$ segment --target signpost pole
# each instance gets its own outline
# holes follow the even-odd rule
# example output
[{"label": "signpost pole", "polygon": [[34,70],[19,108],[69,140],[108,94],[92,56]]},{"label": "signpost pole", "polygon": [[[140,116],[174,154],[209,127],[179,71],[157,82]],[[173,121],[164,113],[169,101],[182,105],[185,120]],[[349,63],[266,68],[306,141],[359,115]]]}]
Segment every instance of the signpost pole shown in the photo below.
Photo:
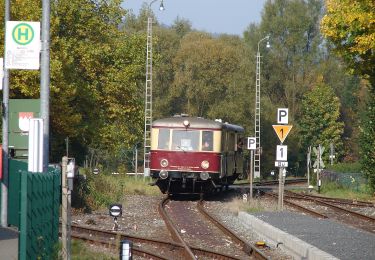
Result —
[{"label": "signpost pole", "polygon": [[279,183],[278,198],[278,211],[281,211],[282,209],[282,169],[284,168],[280,167],[279,168]]},{"label": "signpost pole", "polygon": [[42,20],[41,43],[41,79],[40,86],[41,112],[41,117],[44,122],[44,128],[43,132],[44,136],[43,149],[43,172],[48,172],[49,156],[49,103],[50,91],[49,87],[50,81],[50,49],[49,45],[50,37],[50,0],[42,0]]},{"label": "signpost pole", "polygon": [[333,143],[330,143],[330,157],[329,155],[330,159],[330,165],[333,165],[334,153],[334,147]]},{"label": "signpost pole", "polygon": [[250,189],[249,194],[250,198],[249,201],[251,201],[253,197],[253,177],[255,174],[256,166],[254,165],[255,163],[256,158],[254,158],[255,156],[256,144],[256,137],[248,137],[247,140],[247,149],[250,150],[250,157],[249,176],[249,181]]},{"label": "signpost pole", "polygon": [[307,160],[307,185],[309,188],[310,184],[310,166],[311,162],[310,164],[311,158],[311,147],[310,145],[308,149]]},{"label": "signpost pole", "polygon": [[[9,118],[9,70],[5,68],[5,58],[3,59],[4,63],[3,93],[2,114],[2,159],[1,157],[3,170],[2,171],[1,190],[1,227],[8,227],[8,210],[8,178],[9,174],[8,163],[8,148],[9,144],[8,140]],[[4,13],[5,26],[6,28],[6,22],[10,20],[10,0],[5,0],[5,15]],[[4,48],[4,58],[6,54],[6,48]]]},{"label": "signpost pole", "polygon": [[284,167],[280,169],[282,169],[282,176],[281,191],[281,212],[283,209],[283,205],[284,189],[285,185],[284,185],[285,183],[286,171]]},{"label": "signpost pole", "polygon": [[282,125],[272,125],[280,141],[280,145],[277,145],[276,150],[276,159],[275,166],[279,168],[279,179],[278,202],[278,210],[281,211],[283,210],[284,183],[285,179],[285,167],[288,167],[287,154],[287,146],[282,144],[289,133],[293,125],[288,125],[288,108],[278,108],[277,113],[277,123]]},{"label": "signpost pole", "polygon": [[254,164],[254,150],[250,150],[250,169],[249,176],[250,190],[249,194],[250,198],[250,202],[253,198],[253,172],[254,166],[253,168]]},{"label": "signpost pole", "polygon": [[318,159],[317,174],[317,179],[318,193],[320,193],[320,188],[321,184],[320,177],[320,172],[321,164],[320,166],[321,158],[321,146],[319,143],[318,152],[318,157],[317,161]]},{"label": "signpost pole", "polygon": [[138,149],[136,144],[135,151],[135,176],[137,179],[138,171],[137,173],[138,167]]}]

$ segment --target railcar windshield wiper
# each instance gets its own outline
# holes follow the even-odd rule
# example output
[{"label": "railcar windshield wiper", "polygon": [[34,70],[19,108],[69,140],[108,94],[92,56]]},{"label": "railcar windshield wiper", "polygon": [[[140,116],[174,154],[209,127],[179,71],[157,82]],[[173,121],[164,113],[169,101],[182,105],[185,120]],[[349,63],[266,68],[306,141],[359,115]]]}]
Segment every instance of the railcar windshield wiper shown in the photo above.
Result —
[{"label": "railcar windshield wiper", "polygon": [[181,146],[180,146],[175,147],[179,150],[181,150],[185,152],[187,151]]}]

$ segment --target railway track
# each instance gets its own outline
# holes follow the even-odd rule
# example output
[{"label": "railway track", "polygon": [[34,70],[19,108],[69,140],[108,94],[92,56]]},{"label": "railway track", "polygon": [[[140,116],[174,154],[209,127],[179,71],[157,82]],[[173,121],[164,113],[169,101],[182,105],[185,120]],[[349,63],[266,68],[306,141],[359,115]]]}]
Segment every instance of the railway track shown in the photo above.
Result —
[{"label": "railway track", "polygon": [[[255,247],[243,241],[232,232],[224,226],[207,212],[203,209],[203,201],[196,203],[200,212],[202,212],[200,217],[195,214],[192,210],[186,210],[191,206],[183,202],[173,202],[174,205],[169,205],[169,199],[167,196],[160,204],[159,210],[172,235],[176,242],[185,244],[184,247],[186,249],[185,256],[188,259],[206,259],[204,258],[213,259],[267,259],[267,257]],[[207,247],[210,246],[216,248],[219,246],[220,248],[226,243],[230,243],[232,251],[235,247],[239,247],[239,250],[232,254],[208,250]],[[207,223],[202,220],[202,215],[215,225],[215,227],[220,226],[220,231],[225,233],[217,236],[217,231],[212,230]],[[180,235],[180,233],[185,233],[194,234],[194,241],[186,242],[185,241],[190,239],[185,235]],[[194,242],[204,246],[204,249],[191,246]],[[188,230],[181,229],[181,227],[192,227]],[[187,224],[186,221],[192,221]],[[219,245],[215,244],[215,240]],[[242,250],[242,254],[238,252]]]},{"label": "railway track", "polygon": [[[253,182],[254,187],[259,186],[267,186],[278,185],[278,180],[269,180],[267,181],[257,181]],[[285,182],[286,185],[299,184],[306,184],[307,182],[307,178],[297,178],[293,179],[286,179]],[[248,187],[250,183],[248,182],[244,183],[243,183],[232,185],[235,186],[244,187]]]},{"label": "railway track", "polygon": [[[375,233],[375,218],[370,214],[375,214],[375,212],[373,204],[365,202],[355,203],[346,200],[305,195],[289,191],[286,191],[284,199],[284,203],[316,217],[333,219],[366,231],[373,233]],[[366,214],[360,212],[361,208],[365,207],[369,208],[368,213]],[[267,193],[267,195],[277,199],[277,194]],[[304,201],[302,206],[300,201]]]},{"label": "railway track", "polygon": [[[355,200],[344,199],[336,198],[332,198],[314,195],[307,194],[303,194],[304,197],[307,198],[314,199],[318,199],[326,202],[330,202],[332,203],[346,205],[358,207],[375,207],[375,203],[365,201]],[[300,197],[301,193],[300,195],[299,193],[297,197]],[[290,195],[293,196],[293,194]]]},{"label": "railway track", "polygon": [[179,256],[182,250],[182,245],[177,243],[154,239],[152,239],[136,236],[128,235],[120,232],[108,231],[94,228],[90,227],[85,227],[73,224],[71,227],[71,238],[87,242],[92,244],[104,246],[110,249],[114,254],[118,254],[120,245],[120,241],[124,240],[128,240],[134,243],[132,249],[133,255],[144,257],[151,259],[174,259]]},{"label": "railway track", "polygon": [[235,241],[241,245],[243,251],[249,255],[254,256],[255,259],[268,259],[265,255],[252,245],[246,242],[234,233],[227,227],[223,224],[216,218],[214,216],[204,209],[204,201],[200,200],[198,204],[198,210],[208,219],[216,226],[221,230],[227,235],[229,236]]},{"label": "railway track", "polygon": [[[221,250],[208,249],[209,247],[204,244],[200,245],[185,242],[185,240],[181,238],[180,231],[176,229],[175,225],[168,214],[165,209],[170,199],[165,198],[160,202],[159,211],[163,218],[171,234],[172,240],[166,241],[166,239],[161,240],[157,239],[152,239],[139,236],[125,234],[124,232],[106,230],[90,227],[73,224],[71,227],[71,237],[92,244],[106,247],[116,256],[119,252],[120,243],[123,239],[133,242],[132,250],[132,254],[141,258],[154,259],[267,259],[267,257],[255,247],[247,244],[227,229],[221,225],[221,230],[226,230],[225,233],[228,236],[233,237],[234,242],[230,247],[234,246],[234,244],[238,244],[242,247],[238,251],[243,251],[241,255],[233,254],[229,252],[217,252]],[[214,219],[209,213],[205,212],[203,201],[199,203],[200,212],[211,219],[215,224],[220,226],[220,222]],[[201,235],[206,236],[206,234]]]}]

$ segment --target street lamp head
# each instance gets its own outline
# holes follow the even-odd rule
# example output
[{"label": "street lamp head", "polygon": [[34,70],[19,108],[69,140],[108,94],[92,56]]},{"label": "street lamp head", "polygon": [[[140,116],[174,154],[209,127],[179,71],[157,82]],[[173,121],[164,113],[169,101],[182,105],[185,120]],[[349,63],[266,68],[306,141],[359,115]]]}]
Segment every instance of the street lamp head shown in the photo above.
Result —
[{"label": "street lamp head", "polygon": [[269,40],[270,36],[268,36],[270,35],[266,36],[267,41],[266,46],[266,48],[270,48],[271,46]]},{"label": "street lamp head", "polygon": [[162,0],[160,5],[159,10],[161,11],[165,10],[163,3],[163,0]]}]

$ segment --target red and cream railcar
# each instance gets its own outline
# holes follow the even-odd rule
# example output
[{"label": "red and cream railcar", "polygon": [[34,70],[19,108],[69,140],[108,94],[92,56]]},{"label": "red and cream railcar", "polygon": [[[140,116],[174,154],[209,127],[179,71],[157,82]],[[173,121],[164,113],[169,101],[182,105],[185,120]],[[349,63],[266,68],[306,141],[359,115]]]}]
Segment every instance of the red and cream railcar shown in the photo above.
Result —
[{"label": "red and cream railcar", "polygon": [[243,127],[226,123],[194,117],[189,117],[180,116],[156,120],[153,122],[151,132],[151,151],[150,164],[151,176],[156,180],[156,184],[163,193],[207,193],[213,190],[233,183],[238,176],[243,173],[243,160],[242,147],[239,146],[239,141],[242,140],[244,131]]}]

